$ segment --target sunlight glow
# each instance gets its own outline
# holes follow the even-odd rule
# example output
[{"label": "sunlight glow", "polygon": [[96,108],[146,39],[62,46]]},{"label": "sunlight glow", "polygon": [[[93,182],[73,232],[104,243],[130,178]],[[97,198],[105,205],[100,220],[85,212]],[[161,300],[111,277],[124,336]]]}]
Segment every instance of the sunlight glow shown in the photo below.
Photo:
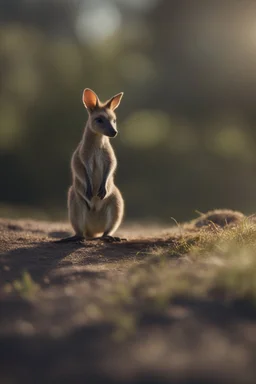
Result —
[{"label": "sunlight glow", "polygon": [[94,42],[103,41],[110,37],[120,27],[121,23],[121,15],[118,9],[112,2],[100,0],[91,0],[83,3],[81,7],[80,13],[78,17],[77,24],[77,31],[79,38],[83,41],[89,42]]}]

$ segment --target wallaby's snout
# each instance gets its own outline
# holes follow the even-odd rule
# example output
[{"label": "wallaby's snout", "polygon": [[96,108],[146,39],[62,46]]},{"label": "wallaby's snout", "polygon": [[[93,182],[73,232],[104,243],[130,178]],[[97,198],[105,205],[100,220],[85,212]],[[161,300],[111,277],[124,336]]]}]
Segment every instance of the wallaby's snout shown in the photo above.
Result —
[{"label": "wallaby's snout", "polygon": [[113,119],[110,117],[112,116],[108,117],[101,115],[100,115],[93,119],[92,128],[95,132],[112,138],[116,136],[118,132],[117,131],[115,125],[115,119]]},{"label": "wallaby's snout", "polygon": [[118,132],[114,130],[112,130],[109,134],[109,135],[106,136],[113,138],[116,137]]},{"label": "wallaby's snout", "polygon": [[116,129],[115,129],[111,126],[109,130],[107,131],[106,131],[105,135],[112,138],[116,137],[118,133]]}]

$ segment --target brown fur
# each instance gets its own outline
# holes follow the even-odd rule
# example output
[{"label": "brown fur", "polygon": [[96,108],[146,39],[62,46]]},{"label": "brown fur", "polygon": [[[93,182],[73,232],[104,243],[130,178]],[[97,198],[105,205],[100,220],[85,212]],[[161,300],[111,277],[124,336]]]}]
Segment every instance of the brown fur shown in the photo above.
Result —
[{"label": "brown fur", "polygon": [[115,96],[105,103],[101,103],[96,94],[89,89],[85,89],[83,95],[83,102],[88,111],[89,116],[82,139],[72,156],[71,165],[73,182],[68,194],[68,208],[70,221],[77,236],[92,238],[101,235],[107,236],[113,234],[119,226],[123,217],[124,205],[122,197],[120,192],[114,183],[114,174],[117,163],[114,152],[108,137],[113,137],[117,134],[115,121],[116,117],[114,110],[118,107],[123,94],[121,93]]}]

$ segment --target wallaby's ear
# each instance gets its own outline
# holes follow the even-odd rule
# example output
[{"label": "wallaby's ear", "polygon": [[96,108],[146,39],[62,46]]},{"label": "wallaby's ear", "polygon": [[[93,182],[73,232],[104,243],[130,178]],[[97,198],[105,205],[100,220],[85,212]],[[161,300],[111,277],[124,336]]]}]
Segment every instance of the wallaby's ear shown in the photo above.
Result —
[{"label": "wallaby's ear", "polygon": [[83,95],[82,99],[84,104],[87,109],[92,110],[99,105],[99,100],[97,96],[91,89],[87,88],[83,90]]},{"label": "wallaby's ear", "polygon": [[114,111],[119,105],[123,96],[124,93],[122,92],[114,96],[108,101],[107,100],[106,106],[112,110]]}]

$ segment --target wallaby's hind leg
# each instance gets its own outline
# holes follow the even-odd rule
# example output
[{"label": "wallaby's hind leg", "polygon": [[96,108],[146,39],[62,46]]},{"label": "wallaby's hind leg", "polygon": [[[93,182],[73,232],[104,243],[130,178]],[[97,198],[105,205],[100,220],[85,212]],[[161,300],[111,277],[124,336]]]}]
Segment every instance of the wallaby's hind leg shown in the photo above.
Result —
[{"label": "wallaby's hind leg", "polygon": [[120,224],[123,217],[124,209],[124,205],[122,197],[118,189],[116,187],[115,190],[111,196],[110,195],[107,210],[107,217],[106,228],[101,238],[103,240],[109,242],[119,242],[127,239],[122,239],[119,237],[115,237],[111,235],[118,229],[118,228]]},{"label": "wallaby's hind leg", "polygon": [[85,217],[86,211],[85,213],[86,208],[78,198],[75,194],[72,186],[71,186],[68,193],[68,204],[69,218],[72,226],[75,232],[75,235],[70,237],[65,238],[54,242],[56,243],[60,243],[79,242],[83,240],[84,240],[85,222]]}]

